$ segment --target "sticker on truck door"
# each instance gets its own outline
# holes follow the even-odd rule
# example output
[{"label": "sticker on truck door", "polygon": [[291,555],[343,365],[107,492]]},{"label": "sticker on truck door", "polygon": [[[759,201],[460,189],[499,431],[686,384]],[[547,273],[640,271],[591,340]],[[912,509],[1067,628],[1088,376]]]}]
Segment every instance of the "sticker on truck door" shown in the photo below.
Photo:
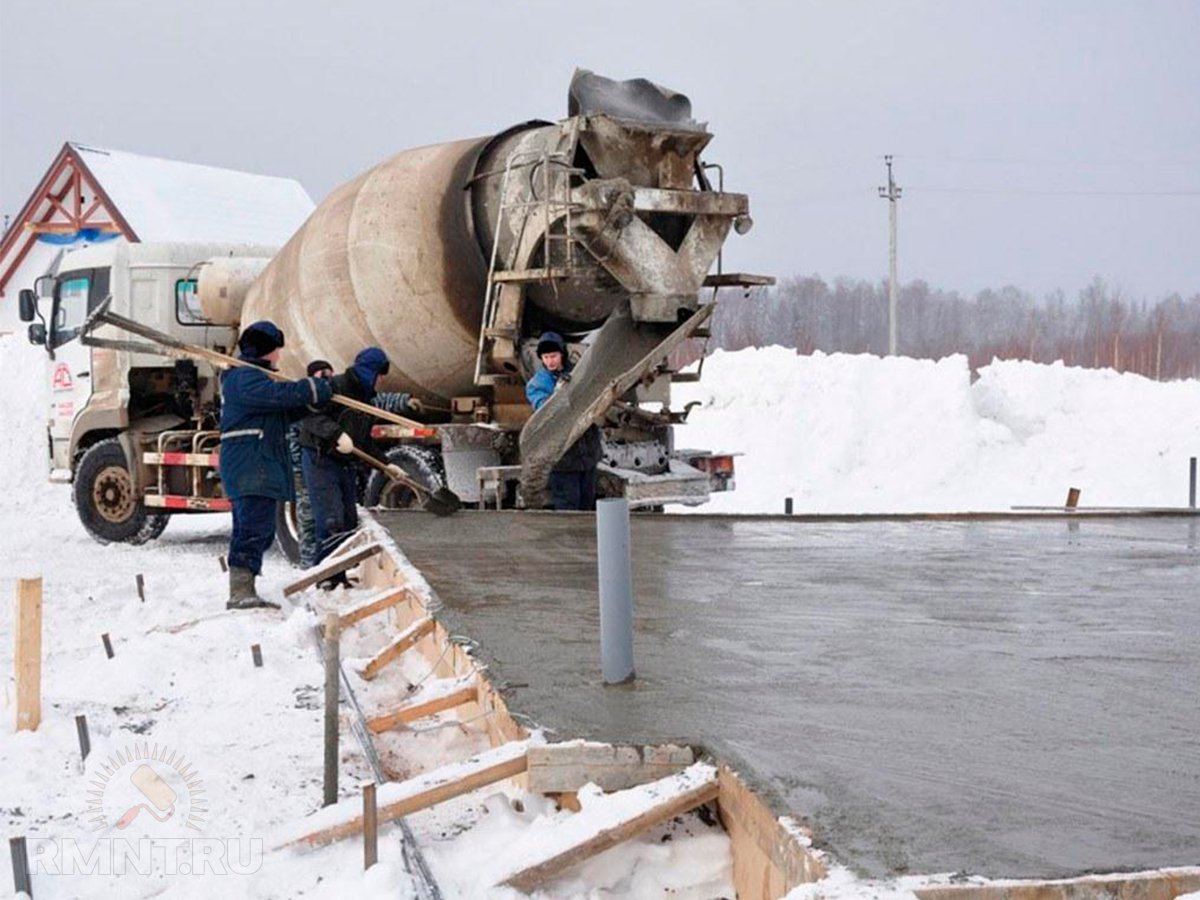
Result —
[{"label": "sticker on truck door", "polygon": [[52,378],[52,390],[57,391],[72,390],[74,386],[71,374],[70,368],[65,362],[59,362],[55,367]]}]

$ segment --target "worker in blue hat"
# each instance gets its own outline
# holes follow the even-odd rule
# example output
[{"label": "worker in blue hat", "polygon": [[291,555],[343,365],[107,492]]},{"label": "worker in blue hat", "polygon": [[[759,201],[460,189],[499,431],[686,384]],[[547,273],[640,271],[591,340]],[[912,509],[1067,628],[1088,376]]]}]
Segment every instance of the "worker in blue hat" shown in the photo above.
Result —
[{"label": "worker in blue hat", "polygon": [[[355,449],[374,459],[394,477],[403,476],[403,470],[389,460],[384,451],[372,438],[373,418],[365,413],[342,406],[331,406],[304,417],[300,427],[299,440],[304,481],[309,497],[316,540],[317,561],[324,559],[357,528],[358,470]],[[390,371],[390,363],[385,352],[377,347],[367,347],[357,354],[352,365],[345,372],[328,379],[334,393],[369,404],[376,399],[378,380]],[[328,588],[348,582],[343,574],[332,578],[323,586]]]},{"label": "worker in blue hat", "polygon": [[229,610],[279,606],[258,596],[254,580],[261,572],[263,555],[274,541],[277,503],[294,498],[286,434],[289,422],[330,399],[333,393],[329,381],[312,377],[290,382],[273,381],[265,372],[275,370],[284,344],[284,334],[272,321],[257,321],[243,330],[238,340],[239,358],[250,365],[230,369],[221,375],[221,403],[219,467],[224,491],[232,502],[233,526],[228,557],[229,575]]},{"label": "worker in blue hat", "polygon": [[[549,477],[549,487],[554,510],[595,510],[597,466],[603,456],[602,436],[599,427],[592,425],[583,434],[563,455],[555,465]],[[545,332],[540,337],[535,351],[543,367],[526,383],[526,397],[535,411],[541,408],[561,386],[569,381],[572,368],[564,339],[557,332]]]}]

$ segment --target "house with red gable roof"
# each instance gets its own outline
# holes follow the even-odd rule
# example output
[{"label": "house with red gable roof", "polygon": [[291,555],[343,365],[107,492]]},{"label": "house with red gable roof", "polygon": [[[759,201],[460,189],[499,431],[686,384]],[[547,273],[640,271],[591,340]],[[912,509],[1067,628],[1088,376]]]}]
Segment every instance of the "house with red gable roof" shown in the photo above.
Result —
[{"label": "house with red gable roof", "polygon": [[313,211],[314,202],[296,180],[163,159],[69,142],[63,146],[0,241],[0,332],[24,329],[18,318],[18,290],[31,287],[38,277],[54,270],[65,248],[107,241],[237,243],[282,246]]}]

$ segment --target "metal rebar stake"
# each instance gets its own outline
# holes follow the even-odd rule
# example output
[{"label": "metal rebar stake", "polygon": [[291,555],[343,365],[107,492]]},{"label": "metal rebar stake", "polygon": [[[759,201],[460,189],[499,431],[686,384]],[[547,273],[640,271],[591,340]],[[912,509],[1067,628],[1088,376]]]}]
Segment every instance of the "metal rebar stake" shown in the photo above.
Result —
[{"label": "metal rebar stake", "polygon": [[329,612],[326,617],[323,652],[325,680],[324,691],[325,708],[324,725],[324,785],[323,806],[336,804],[338,797],[338,785],[339,667],[340,644],[339,635],[339,621],[337,612]]}]

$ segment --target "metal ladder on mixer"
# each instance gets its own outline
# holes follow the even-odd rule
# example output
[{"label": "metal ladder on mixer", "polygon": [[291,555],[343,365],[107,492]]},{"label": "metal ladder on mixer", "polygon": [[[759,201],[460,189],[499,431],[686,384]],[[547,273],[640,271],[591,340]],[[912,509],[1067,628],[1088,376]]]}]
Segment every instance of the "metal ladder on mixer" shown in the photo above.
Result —
[{"label": "metal ladder on mixer", "polygon": [[[506,162],[500,191],[501,203],[498,210],[488,269],[484,307],[478,346],[474,381],[476,385],[521,381],[518,369],[499,373],[488,366],[498,341],[510,342],[515,353],[519,353],[520,327],[524,285],[532,283],[553,283],[575,275],[576,246],[572,216],[580,207],[571,197],[571,175],[583,175],[583,170],[572,165],[571,154],[576,135],[573,129],[564,133],[557,145],[565,148],[514,152]],[[528,228],[541,220],[542,266],[518,268]],[[509,200],[509,190],[514,171],[530,169],[530,197]],[[500,235],[505,224],[510,224],[520,216],[509,258],[499,259]],[[562,231],[551,231],[561,221]]]}]

